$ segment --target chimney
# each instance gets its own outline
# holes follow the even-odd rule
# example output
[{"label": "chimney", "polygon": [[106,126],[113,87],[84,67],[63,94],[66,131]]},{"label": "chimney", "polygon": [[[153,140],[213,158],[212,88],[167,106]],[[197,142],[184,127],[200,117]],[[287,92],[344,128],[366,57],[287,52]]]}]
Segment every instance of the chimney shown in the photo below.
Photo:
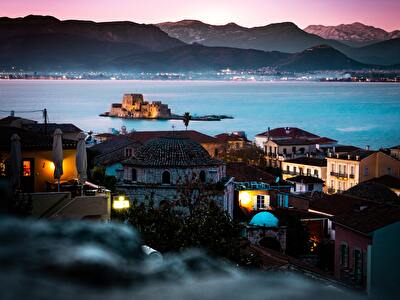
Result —
[{"label": "chimney", "polygon": [[349,153],[348,155],[348,159],[350,160],[351,159],[351,155]]},{"label": "chimney", "polygon": [[359,160],[360,159],[359,155],[356,155],[356,160]]},{"label": "chimney", "polygon": [[332,153],[330,152],[328,152],[328,157],[332,157]]},{"label": "chimney", "polygon": [[370,145],[366,145],[365,150],[370,150]]},{"label": "chimney", "polygon": [[336,156],[336,158],[339,158],[339,153],[337,153]]}]

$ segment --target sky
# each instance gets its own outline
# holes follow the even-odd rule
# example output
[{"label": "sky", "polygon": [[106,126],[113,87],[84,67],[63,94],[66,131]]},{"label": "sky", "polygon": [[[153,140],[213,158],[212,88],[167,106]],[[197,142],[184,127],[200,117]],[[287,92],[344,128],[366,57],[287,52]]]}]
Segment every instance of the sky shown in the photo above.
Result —
[{"label": "sky", "polygon": [[246,27],[265,25],[272,23],[290,21],[295,23],[302,28],[312,24],[331,25],[336,25],[344,23],[360,22],[390,31],[400,29],[400,0],[203,0],[199,1],[189,0],[0,0],[0,16],[17,17],[33,14],[51,15],[61,19],[80,19],[98,21],[119,21],[126,20],[141,23],[155,23],[167,21],[176,21],[184,19],[194,19],[213,24],[225,24],[231,21]]}]

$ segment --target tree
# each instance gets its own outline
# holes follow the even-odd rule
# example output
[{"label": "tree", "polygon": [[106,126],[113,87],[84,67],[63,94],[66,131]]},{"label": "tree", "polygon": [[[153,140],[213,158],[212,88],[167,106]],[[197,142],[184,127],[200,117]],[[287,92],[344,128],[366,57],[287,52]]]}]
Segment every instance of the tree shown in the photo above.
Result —
[{"label": "tree", "polygon": [[192,117],[189,112],[185,112],[183,116],[183,122],[186,128],[187,131],[187,128]]}]

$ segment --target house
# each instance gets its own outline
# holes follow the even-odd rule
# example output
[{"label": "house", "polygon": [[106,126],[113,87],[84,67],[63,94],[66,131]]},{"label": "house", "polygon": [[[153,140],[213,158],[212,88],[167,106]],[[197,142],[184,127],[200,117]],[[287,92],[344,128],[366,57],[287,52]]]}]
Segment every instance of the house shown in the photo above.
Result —
[{"label": "house", "polygon": [[292,177],[300,175],[311,176],[321,179],[325,181],[326,179],[327,166],[327,162],[325,158],[320,158],[305,156],[307,157],[300,157],[283,161],[282,164],[282,169],[283,179],[285,180]]},{"label": "house", "polygon": [[214,137],[192,130],[183,130],[179,131],[137,131],[129,133],[128,136],[135,141],[145,144],[147,142],[152,139],[160,137],[173,137],[188,138],[201,145],[205,149],[206,149],[211,157],[218,158],[224,153],[225,149],[225,144],[219,140]]},{"label": "house", "polygon": [[317,150],[319,150],[326,154],[327,152],[331,150],[335,147],[337,146],[338,141],[327,137],[323,137],[313,140],[315,141]]},{"label": "house", "polygon": [[288,182],[293,184],[292,188],[291,189],[291,193],[299,194],[303,193],[314,192],[322,192],[323,190],[324,182],[322,179],[315,177],[311,176],[297,175],[299,176],[292,177],[286,180]]},{"label": "house", "polygon": [[326,183],[328,187],[328,193],[342,192],[362,182],[385,175],[389,175],[400,178],[400,161],[381,151],[364,150],[360,149],[358,150],[342,154],[337,153],[333,154],[331,152],[327,157],[327,174]]},{"label": "house", "polygon": [[150,140],[136,150],[134,155],[121,163],[124,169],[123,180],[117,183],[116,188],[119,193],[129,196],[130,200],[148,203],[151,201],[157,206],[167,203],[183,203],[188,196],[192,202],[197,197],[203,197],[205,193],[231,215],[233,214],[233,196],[234,190],[233,181],[226,174],[226,168],[223,162],[211,157],[207,151],[198,143],[189,138],[172,136],[158,137]]},{"label": "house", "polygon": [[278,201],[281,206],[287,206],[287,197],[278,193],[280,191],[289,192],[290,186],[275,176],[260,169],[260,168],[240,162],[233,163],[228,163],[226,166],[227,175],[233,178],[235,185],[235,218],[241,218],[251,212],[259,210],[266,210],[278,205]]},{"label": "house", "polygon": [[91,157],[91,165],[96,166],[105,167],[105,174],[108,176],[122,177],[123,173],[123,167],[121,162],[131,157],[135,154],[136,149],[142,145],[128,137],[123,135],[119,135],[112,139],[100,143],[93,146],[88,149],[89,156]]},{"label": "house", "polygon": [[391,147],[390,150],[390,155],[400,160],[400,145],[396,145],[398,146]]},{"label": "house", "polygon": [[256,135],[254,140],[256,145],[257,146],[262,149],[265,149],[265,143],[269,140],[286,140],[290,139],[311,140],[316,140],[320,138],[320,137],[316,135],[299,128],[293,127],[279,127],[281,128],[269,129],[262,133]]},{"label": "house", "polygon": [[216,135],[215,138],[222,142],[226,144],[226,149],[229,151],[233,151],[245,148],[251,144],[251,143],[247,138],[244,132],[234,132],[230,133],[224,133]]},{"label": "house", "polygon": [[0,126],[5,126],[22,128],[25,125],[31,124],[35,124],[38,122],[36,121],[19,117],[11,116],[7,116],[7,117],[0,119]]},{"label": "house", "polygon": [[[11,136],[16,133],[20,139],[22,151],[22,159],[23,167],[21,181],[21,187],[24,192],[42,192],[47,190],[49,186],[55,182],[54,177],[54,165],[52,161],[52,145],[53,141],[50,136],[41,134],[36,132],[32,132],[16,127],[2,126],[0,132],[0,169],[3,176],[7,176],[7,165],[10,158]],[[60,181],[64,182],[77,178],[77,173],[75,164],[76,150],[76,142],[63,138],[63,153],[64,157],[63,164],[63,174]]]},{"label": "house", "polygon": [[348,284],[365,291],[374,298],[385,299],[397,299],[399,290],[398,281],[394,279],[400,277],[400,270],[398,267],[398,250],[400,246],[400,207],[396,205],[391,205],[370,202],[354,206],[352,210],[334,217],[333,221],[335,225],[335,277]]}]

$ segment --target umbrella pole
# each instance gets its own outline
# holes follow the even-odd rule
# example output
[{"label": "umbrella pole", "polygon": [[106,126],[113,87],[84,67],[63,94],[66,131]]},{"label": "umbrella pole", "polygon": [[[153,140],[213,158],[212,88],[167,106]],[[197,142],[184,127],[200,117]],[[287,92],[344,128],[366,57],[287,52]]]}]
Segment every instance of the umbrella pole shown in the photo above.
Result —
[{"label": "umbrella pole", "polygon": [[58,192],[60,192],[60,179],[58,179]]}]

